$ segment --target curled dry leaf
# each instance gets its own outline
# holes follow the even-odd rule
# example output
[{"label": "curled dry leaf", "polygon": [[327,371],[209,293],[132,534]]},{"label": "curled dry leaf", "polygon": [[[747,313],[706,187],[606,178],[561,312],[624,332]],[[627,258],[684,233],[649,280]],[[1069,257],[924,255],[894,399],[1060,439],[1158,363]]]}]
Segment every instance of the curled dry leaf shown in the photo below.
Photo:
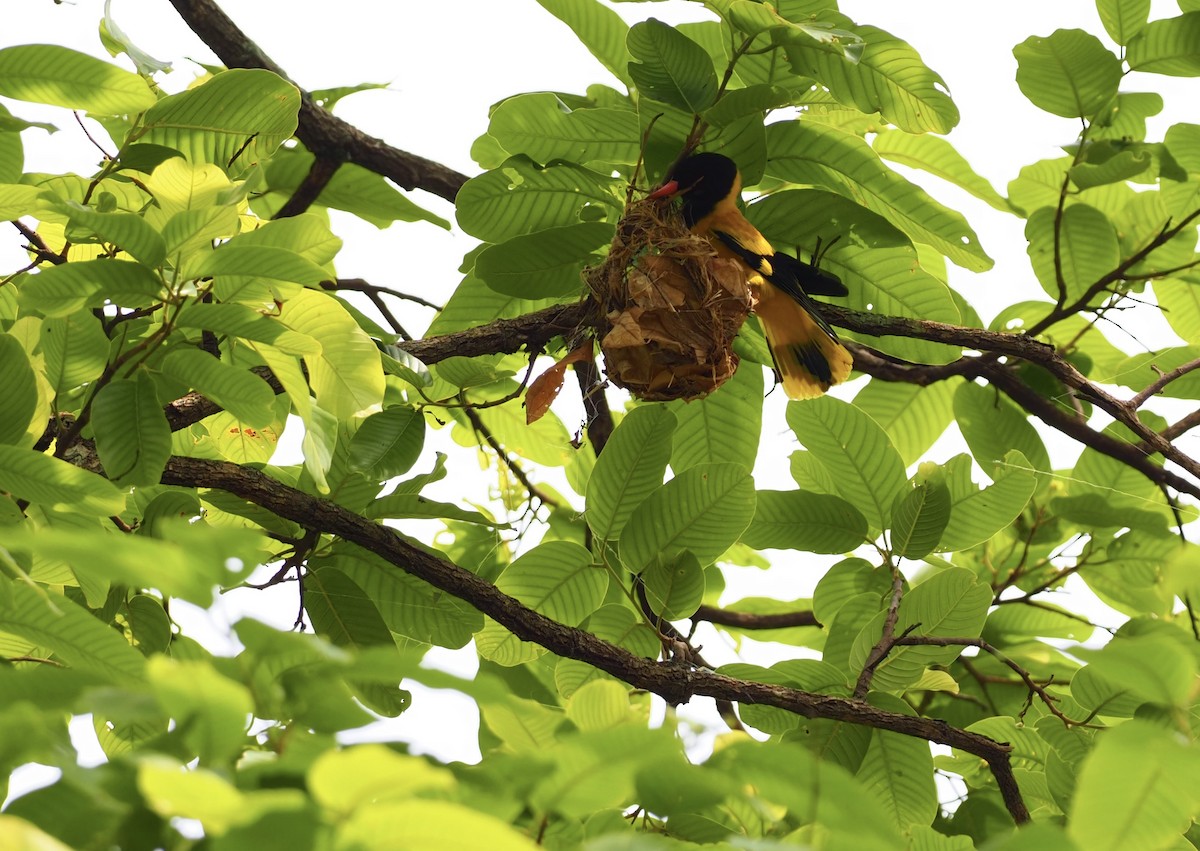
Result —
[{"label": "curled dry leaf", "polygon": [[526,410],[526,423],[531,424],[542,418],[561,390],[564,382],[565,369],[571,364],[592,357],[593,349],[592,341],[588,340],[575,349],[532,381],[527,389],[524,403]]}]

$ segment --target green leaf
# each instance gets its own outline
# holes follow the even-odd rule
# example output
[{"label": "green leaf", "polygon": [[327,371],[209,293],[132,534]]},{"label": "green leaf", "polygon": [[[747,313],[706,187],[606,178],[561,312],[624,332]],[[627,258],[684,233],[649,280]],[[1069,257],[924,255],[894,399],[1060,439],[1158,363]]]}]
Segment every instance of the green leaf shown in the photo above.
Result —
[{"label": "green leaf", "polygon": [[887,528],[894,498],[907,487],[907,479],[902,462],[883,429],[867,415],[851,404],[826,396],[800,403],[788,403],[786,416],[788,424],[800,440],[832,475],[839,495],[864,513],[872,533]]},{"label": "green leaf", "polygon": [[85,54],[56,45],[38,44],[7,47],[0,51],[0,95],[22,100],[53,105],[104,115],[113,115],[142,112],[155,104],[155,95],[142,77]]},{"label": "green leaf", "polygon": [[653,18],[633,26],[629,31],[627,42],[628,52],[637,60],[628,65],[629,74],[641,95],[692,113],[700,113],[712,104],[717,94],[717,81],[712,61],[704,49],[672,27]]},{"label": "green leaf", "polygon": [[613,540],[619,536],[632,515],[648,496],[661,486],[672,447],[672,437],[677,420],[666,405],[650,404],[636,407],[626,415],[612,434],[603,452],[598,456],[587,486],[586,521],[599,540]]},{"label": "green leaf", "polygon": [[476,259],[475,272],[489,287],[499,292],[528,299],[564,296],[579,292],[583,285],[579,272],[597,250],[608,245],[614,234],[614,226],[604,222],[582,222],[514,237],[503,243],[485,248]]},{"label": "green leaf", "polygon": [[597,212],[611,218],[621,210],[612,179],[574,164],[562,162],[543,167],[522,156],[508,158],[500,167],[466,181],[455,197],[457,220],[464,231],[484,241],[499,243],[518,235],[579,223],[584,215],[591,217]]},{"label": "green leaf", "polygon": [[768,174],[791,182],[825,187],[848,198],[882,216],[914,240],[929,244],[957,264],[974,271],[982,271],[991,267],[992,261],[979,244],[978,238],[962,216],[936,202],[921,189],[885,166],[866,142],[855,136],[817,122],[793,122],[772,123],[767,129],[767,141],[770,154]]},{"label": "green leaf", "polygon": [[821,46],[811,46],[797,40],[788,42],[784,48],[793,71],[820,81],[839,102],[868,114],[877,112],[901,129],[913,133],[932,132],[942,134],[949,132],[959,121],[959,111],[947,93],[944,80],[924,64],[916,50],[906,42],[875,26],[859,25],[852,32],[861,39],[861,59],[849,62],[840,52]]},{"label": "green leaf", "polygon": [[[1055,301],[1065,294],[1064,304],[1073,304],[1084,295],[1089,286],[1116,267],[1120,260],[1120,248],[1114,227],[1103,213],[1085,204],[1077,203],[1065,208],[1057,236],[1055,232],[1055,210],[1041,207],[1028,219],[1025,236],[1029,241],[1028,251],[1034,271],[1043,288]],[[1065,289],[1061,293],[1058,285],[1055,258],[1056,246]]]},{"label": "green leaf", "polygon": [[631,109],[597,108],[570,109],[552,92],[540,92],[515,96],[502,102],[492,112],[488,132],[509,154],[524,154],[536,162],[545,163],[560,159],[581,164],[596,162],[633,165],[638,160],[640,149],[637,113]]},{"label": "green leaf", "polygon": [[964,381],[955,392],[954,409],[956,421],[975,459],[983,469],[988,470],[1011,450],[1018,450],[1030,463],[1034,469],[1047,472],[1051,470],[1049,455],[1041,438],[1024,414],[995,389]]},{"label": "green leaf", "polygon": [[867,539],[867,520],[855,506],[836,496],[797,491],[757,491],[754,519],[742,537],[744,543],[756,549],[774,548],[798,550],[817,553],[848,553]]},{"label": "green leaf", "polygon": [[659,557],[651,561],[641,573],[650,607],[659,616],[668,621],[691,617],[702,602],[705,589],[704,569],[695,555],[687,551],[683,551],[670,558]]},{"label": "green leaf", "polygon": [[1187,647],[1167,636],[1147,635],[1125,636],[1121,635],[1098,650],[1079,649],[1081,657],[1087,661],[1092,675],[1108,681],[1116,691],[1124,692],[1124,697],[1134,697],[1140,702],[1181,709],[1189,705],[1189,698],[1197,673],[1197,663]]},{"label": "green leaf", "polygon": [[324,636],[337,646],[358,648],[376,645],[394,646],[395,641],[375,604],[356,583],[339,570],[332,567],[324,567],[306,574],[304,604],[316,633]]},{"label": "green leaf", "polygon": [[[320,206],[346,211],[384,229],[396,221],[407,222],[426,221],[445,229],[451,227],[446,220],[416,204],[381,175],[353,163],[343,163],[322,190],[316,201]],[[275,152],[266,166],[266,179],[280,206],[295,193],[309,172],[315,160],[312,154],[305,150],[284,148]]]},{"label": "green leaf", "polygon": [[[875,567],[862,558],[848,558],[832,566],[819,581],[814,592],[813,611],[820,622],[828,628],[836,620],[842,607],[851,600],[861,595],[868,595],[878,604],[891,591],[891,582],[886,569]],[[879,605],[875,605],[870,614],[878,610]]]},{"label": "green leaf", "polygon": [[151,270],[138,263],[112,259],[98,259],[86,261],[77,261],[53,266],[39,270],[38,274],[23,279],[19,298],[21,305],[49,317],[66,317],[102,305],[106,300],[125,306],[142,306],[150,304],[158,297],[162,284]]},{"label": "green leaf", "polygon": [[1018,644],[1027,639],[1036,637],[1055,638],[1080,642],[1086,641],[1095,633],[1095,628],[1074,616],[1068,610],[1046,603],[1040,603],[1037,607],[1019,604],[1003,605],[996,608],[988,616],[982,637],[994,645],[1000,646]]},{"label": "green leaf", "polygon": [[938,550],[948,552],[964,551],[988,540],[1019,517],[1037,489],[1037,477],[1021,467],[1029,467],[1028,460],[1015,450],[1005,454],[1003,463],[996,465],[993,485],[978,489],[971,480],[971,458],[964,454],[953,457],[943,466],[952,504],[950,519],[942,535]]},{"label": "green leaf", "polygon": [[[901,601],[895,634],[905,634],[911,628],[914,636],[975,638],[979,636],[992,600],[992,589],[968,571],[960,568],[951,568],[935,574],[906,593]],[[900,646],[893,649],[877,668],[872,681],[872,689],[888,691],[900,690],[918,680],[928,665],[947,665],[962,653],[963,647]],[[854,670],[860,670],[872,646],[879,640],[886,612],[879,612],[870,624],[859,633],[852,650],[851,663]]]},{"label": "green leaf", "polygon": [[1078,29],[1059,29],[1048,37],[1031,36],[1012,50],[1018,64],[1016,77],[1019,88],[1033,104],[1053,114],[1065,117],[1091,117],[1109,104],[1116,95],[1122,75],[1121,62],[1095,36]]},{"label": "green leaf", "polygon": [[184,739],[205,763],[218,763],[237,759],[246,744],[246,720],[255,708],[254,698],[246,687],[220,674],[213,665],[205,661],[178,661],[158,654],[148,662],[147,673],[157,701],[182,729]]},{"label": "green leaf", "polygon": [[1131,68],[1135,70],[1174,76],[1200,76],[1200,10],[1192,10],[1179,17],[1150,21],[1129,43],[1127,60]]},{"label": "green leaf", "polygon": [[216,402],[246,424],[257,429],[270,425],[274,419],[274,392],[264,380],[250,371],[227,364],[205,351],[193,348],[175,348],[164,357],[161,366],[163,372]]},{"label": "green leaf", "polygon": [[365,416],[381,408],[385,387],[385,381],[378,350],[370,338],[336,298],[311,289],[304,289],[291,294],[280,310],[279,321],[292,330],[316,339],[321,346],[321,355],[305,357],[310,384],[322,409],[340,419]]},{"label": "green leaf", "polygon": [[483,624],[483,617],[477,610],[365,550],[344,542],[334,543],[329,553],[313,560],[318,571],[329,567],[338,569],[357,586],[377,608],[390,630],[419,642],[456,649],[467,644]]},{"label": "green leaf", "polygon": [[[72,228],[82,228],[89,231],[102,241],[117,245],[142,264],[149,267],[156,267],[164,261],[166,253],[165,243],[159,233],[141,216],[134,213],[101,213],[81,205],[69,203],[59,210],[70,217]],[[74,242],[85,242],[78,233],[68,232]]]},{"label": "green leaf", "polygon": [[1110,37],[1118,44],[1125,45],[1145,27],[1151,8],[1151,0],[1097,0],[1097,8],[1101,21]]},{"label": "green leaf", "polygon": [[258,69],[232,69],[218,73],[200,85],[158,101],[144,115],[144,132],[138,141],[179,150],[191,164],[211,163],[234,175],[242,175],[272,155],[280,145],[295,133],[301,96],[294,85],[269,71]]},{"label": "green leaf", "polygon": [[7,333],[0,335],[0,398],[5,401],[0,407],[0,444],[18,445],[23,442],[37,412],[38,402],[38,392],[36,378],[27,353],[17,338]]},{"label": "green leaf", "polygon": [[157,396],[153,379],[146,371],[140,371],[135,380],[114,380],[100,390],[93,402],[92,423],[98,453],[109,478],[118,484],[145,487],[157,484],[171,452],[171,430]]},{"label": "green leaf", "polygon": [[[45,190],[41,187],[11,183],[0,185],[0,215],[7,220],[13,220],[30,215],[34,215],[42,209],[44,201]],[[0,134],[0,140],[4,139],[13,134]],[[16,174],[13,180],[20,179],[20,174]]]},{"label": "green leaf", "polygon": [[[570,626],[576,626],[601,605],[608,585],[608,574],[602,566],[594,563],[591,554],[581,546],[567,541],[549,541],[534,548],[511,563],[496,581],[496,589],[515,598],[530,608],[552,619]],[[504,666],[518,664],[544,652],[539,647],[531,657],[522,640],[490,620],[482,633],[475,638],[481,655]]]},{"label": "green leaf", "polygon": [[377,480],[384,480],[396,477],[408,471],[416,461],[424,447],[425,423],[422,413],[415,408],[405,405],[397,405],[369,417],[361,424],[350,444],[350,461],[351,469],[362,472],[370,478]]},{"label": "green leaf", "polygon": [[92,313],[77,313],[64,318],[51,318],[42,323],[40,330],[40,340],[42,353],[45,359],[45,374],[54,390],[61,394],[74,389],[99,377],[104,370],[109,352],[109,341],[99,320]]},{"label": "green leaf", "polygon": [[896,131],[880,130],[876,134],[871,146],[882,158],[913,168],[918,168],[945,180],[1002,212],[1011,212],[1011,206],[993,187],[987,179],[976,173],[964,157],[945,139],[925,133],[919,134]]},{"label": "green leaf", "polygon": [[[870,744],[855,777],[883,803],[885,810],[900,830],[905,831],[915,826],[928,826],[938,810],[938,792],[934,782],[933,759],[927,741],[876,728],[871,732]],[[886,711],[911,716],[916,714],[903,700],[887,694],[872,694],[869,698],[871,704]]]},{"label": "green leaf", "polygon": [[949,490],[939,476],[916,485],[912,490],[898,495],[891,513],[891,531],[890,542],[893,552],[903,557],[911,559],[921,559],[937,548],[951,514],[951,498]]},{"label": "green leaf", "polygon": [[953,401],[956,382],[948,379],[923,387],[897,382],[871,381],[854,397],[853,404],[876,421],[886,432],[900,455],[905,466],[915,463],[941,436],[954,418]]},{"label": "green leaf", "polygon": [[632,572],[640,572],[660,554],[673,554],[681,550],[690,550],[703,565],[709,564],[737,540],[753,518],[754,506],[754,483],[745,469],[735,463],[702,464],[688,469],[652,493],[642,504],[626,525],[620,537],[620,556],[625,568]]},{"label": "green leaf", "polygon": [[602,65],[623,83],[630,85],[630,80],[626,71],[630,56],[625,44],[629,28],[618,14],[596,0],[536,0],[541,6],[572,29],[583,44]]},{"label": "green leaf", "polygon": [[231,241],[212,251],[192,272],[198,277],[210,277],[229,276],[262,278],[268,280],[314,287],[331,278],[330,273],[320,266],[291,250],[264,245],[248,245]]},{"label": "green leaf", "polygon": [[714,105],[705,111],[704,116],[705,120],[716,127],[724,127],[749,116],[760,117],[768,111],[791,105],[793,101],[793,93],[785,87],[768,84],[755,84],[745,88],[726,91]]},{"label": "green leaf", "polygon": [[672,447],[671,466],[676,474],[700,463],[727,462],[739,464],[752,471],[757,456],[762,420],[763,374],[761,369],[750,367],[739,370],[715,392],[700,400],[672,403],[670,407],[677,421]]},{"label": "green leaf", "polygon": [[70,667],[96,675],[113,684],[125,684],[144,680],[145,658],[115,631],[73,602],[61,596],[48,594],[23,584],[15,584],[0,602],[5,632],[23,637],[39,647],[47,648]]},{"label": "green leaf", "polygon": [[[1189,826],[1193,814],[1200,806],[1200,755],[1190,743],[1183,741],[1169,729],[1147,721],[1133,720],[1105,732],[1082,765],[1071,806],[1068,835],[1081,848],[1090,851],[1114,851],[1118,849],[1170,847]],[[1138,789],[1141,794],[1129,795],[1131,789]]]},{"label": "green leaf", "polygon": [[312,337],[290,330],[275,318],[266,315],[248,306],[234,303],[214,303],[188,302],[175,323],[177,327],[196,328],[255,342],[267,344],[286,354],[298,356],[314,356],[321,354],[322,346]]},{"label": "green leaf", "polygon": [[414,493],[398,492],[376,499],[364,510],[364,515],[371,518],[441,518],[493,527],[503,527],[507,525],[498,522],[480,512],[469,510],[453,504],[432,500]]},{"label": "green leaf", "polygon": [[125,495],[105,478],[56,458],[33,450],[0,444],[0,490],[6,491],[18,498],[50,507],[67,506],[90,514],[109,515],[122,513],[125,506]]}]

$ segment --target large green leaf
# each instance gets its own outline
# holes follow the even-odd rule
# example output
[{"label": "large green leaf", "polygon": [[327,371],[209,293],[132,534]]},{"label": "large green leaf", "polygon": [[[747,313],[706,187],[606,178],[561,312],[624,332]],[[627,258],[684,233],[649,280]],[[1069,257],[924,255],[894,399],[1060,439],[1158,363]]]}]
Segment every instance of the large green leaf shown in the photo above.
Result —
[{"label": "large green leaf", "polygon": [[1021,90],[1030,101],[1040,108],[1063,117],[1092,117],[1116,96],[1122,73],[1121,62],[1094,36],[1080,29],[1059,29],[1047,37],[1032,36],[1012,49],[1018,64],[1016,79]]},{"label": "large green leaf", "polygon": [[[933,759],[927,741],[879,729],[871,731],[870,744],[855,777],[883,803],[885,810],[901,831],[930,824],[938,810],[938,791],[934,782]],[[913,709],[901,699],[888,694],[871,694],[870,704],[887,711],[910,716],[915,715]]]},{"label": "large green leaf", "polygon": [[635,164],[639,155],[638,115],[631,109],[600,108],[571,110],[552,92],[540,92],[515,96],[502,102],[492,112],[488,132],[509,154],[524,154],[539,163],[548,163],[557,159],[578,163],[599,162],[623,164]]},{"label": "large green leaf", "polygon": [[109,341],[99,319],[90,312],[79,312],[60,318],[50,318],[43,322],[40,329],[41,352],[45,359],[45,374],[52,387],[60,394],[74,389],[97,378],[103,373],[109,353]]},{"label": "large green leaf", "polygon": [[641,580],[644,584],[648,602],[653,612],[667,621],[691,617],[702,602],[706,586],[704,569],[695,555],[690,552],[684,551],[672,557],[662,557],[652,560],[641,573]]},{"label": "large green leaf", "polygon": [[505,242],[485,249],[476,257],[475,274],[498,292],[529,299],[569,295],[578,292],[583,285],[579,272],[597,250],[608,245],[614,233],[613,225],[603,222],[582,222],[513,237]]},{"label": "large green leaf", "polygon": [[882,428],[866,414],[851,404],[827,396],[804,402],[788,403],[786,419],[800,440],[832,475],[838,494],[861,511],[867,519],[870,530],[876,533],[888,527],[893,500],[908,485],[903,463]]},{"label": "large green leaf", "polygon": [[[1182,740],[1169,729],[1150,721],[1132,720],[1104,733],[1081,769],[1071,806],[1068,834],[1081,848],[1091,851],[1115,851],[1133,848],[1166,848],[1178,843],[1179,837],[1189,826],[1193,815],[1200,806],[1200,756],[1192,744]],[[1139,790],[1139,795],[1128,794],[1131,789]]]},{"label": "large green leaf", "polygon": [[412,467],[423,449],[425,434],[425,422],[421,411],[406,405],[396,405],[367,418],[358,429],[350,443],[350,461],[352,469],[364,472],[370,479],[385,480],[401,475]]},{"label": "large green leaf", "polygon": [[585,214],[591,220],[598,212],[609,217],[620,210],[620,204],[613,190],[615,181],[603,175],[570,163],[557,163],[543,168],[522,155],[509,158],[498,168],[468,180],[455,196],[458,223],[463,230],[479,239],[495,243],[502,242],[514,236],[578,223]]},{"label": "large green leaf", "polygon": [[[512,562],[496,581],[497,589],[547,617],[570,626],[578,625],[601,605],[610,578],[603,566],[596,564],[588,551],[579,545],[566,541],[550,541],[539,545]],[[525,643],[492,621],[484,629],[485,635],[477,636],[477,646],[484,657],[503,665],[511,665],[529,657],[520,645]]]},{"label": "large green leaf", "polygon": [[217,763],[234,760],[240,755],[246,743],[246,719],[255,709],[254,698],[247,687],[221,674],[208,660],[176,660],[164,655],[157,655],[149,661],[147,673],[159,706],[173,718],[183,732],[183,739],[205,763]]},{"label": "large green leaf", "polygon": [[794,490],[790,491],[758,491],[754,517],[742,538],[744,543],[756,549],[774,548],[798,550],[817,553],[841,553],[851,551],[867,538],[867,522],[860,511],[848,502],[836,496]]},{"label": "large green leaf", "polygon": [[374,602],[346,574],[335,568],[329,566],[306,573],[304,604],[316,633],[325,636],[336,645],[355,648],[376,645],[394,645],[394,639]]},{"label": "large green leaf", "polygon": [[661,554],[670,556],[681,550],[690,550],[703,565],[709,564],[735,542],[752,520],[754,511],[754,485],[749,473],[741,465],[726,463],[698,465],[685,471],[652,493],[641,505],[626,525],[620,537],[620,556],[625,569],[638,573]]},{"label": "large green leaf", "polygon": [[877,27],[862,25],[854,28],[853,33],[862,40],[860,60],[851,62],[838,51],[819,45],[809,46],[797,41],[787,43],[786,52],[794,72],[819,80],[838,101],[868,114],[876,112],[903,130],[915,133],[928,132],[947,134],[958,122],[960,113],[948,94],[943,79],[924,64],[916,50],[906,42]]},{"label": "large green leaf", "polygon": [[106,515],[117,514],[124,510],[125,496],[107,479],[61,460],[29,449],[0,445],[0,488],[18,498],[49,506],[69,506],[83,512]]},{"label": "large green leaf", "polygon": [[372,413],[382,406],[385,383],[379,351],[370,338],[337,299],[324,293],[309,289],[302,289],[290,296],[280,310],[279,319],[285,326],[317,340],[321,346],[321,355],[306,356],[305,363],[309,372],[309,381],[320,407],[337,418],[357,417]]},{"label": "large green leaf", "polygon": [[213,163],[233,175],[241,175],[267,158],[296,131],[301,95],[294,85],[270,71],[258,69],[231,69],[219,73],[199,86],[162,99],[146,112],[141,142],[160,145],[180,151],[192,164]]},{"label": "large green leaf", "polygon": [[47,317],[68,317],[81,311],[100,306],[107,300],[123,306],[142,306],[150,304],[158,295],[162,284],[152,271],[142,264],[119,260],[98,259],[51,266],[23,279],[19,299],[23,306],[36,311]]},{"label": "large green leaf", "polygon": [[978,238],[962,216],[936,202],[921,189],[882,164],[877,154],[859,137],[814,122],[792,121],[772,124],[766,129],[769,155],[768,174],[795,183],[821,186],[843,195],[877,213],[914,239],[931,245],[954,262],[973,271],[984,271],[993,264],[979,243]]},{"label": "large green leaf", "polygon": [[456,649],[467,644],[483,624],[483,617],[476,609],[391,565],[372,553],[353,545],[340,542],[334,545],[328,554],[313,560],[319,570],[326,566],[336,568],[360,588],[377,608],[390,630],[420,642]]},{"label": "large green leaf", "polygon": [[701,463],[722,462],[739,463],[748,470],[753,470],[758,451],[762,419],[763,371],[753,365],[740,369],[715,392],[698,401],[672,403],[670,407],[676,417],[677,425],[674,434],[671,462],[672,469],[677,473]]},{"label": "large green leaf", "polygon": [[126,686],[131,682],[141,682],[145,675],[145,658],[118,633],[77,604],[68,599],[17,583],[0,600],[0,617],[3,621],[5,632],[23,637],[39,647],[47,648],[70,667],[98,676],[114,685]]},{"label": "large green leaf", "polygon": [[[1114,227],[1103,213],[1085,204],[1077,203],[1064,209],[1060,225],[1056,225],[1056,212],[1047,206],[1030,215],[1026,228],[1026,237],[1029,242],[1028,251],[1032,267],[1042,287],[1051,298],[1057,300],[1064,296],[1063,304],[1072,304],[1084,294],[1090,285],[1115,268],[1120,260],[1120,248]],[[1057,276],[1061,270],[1064,288],[1060,291]]]},{"label": "large green leaf", "polygon": [[937,549],[950,552],[963,551],[984,542],[1014,521],[1020,515],[1037,488],[1037,476],[1020,467],[1028,467],[1028,461],[1019,452],[1013,451],[1005,455],[1002,463],[996,465],[992,485],[979,489],[971,480],[971,458],[964,454],[958,455],[943,465],[952,503],[951,514]]},{"label": "large green leaf", "polygon": [[891,514],[890,546],[895,554],[910,559],[921,559],[937,548],[951,515],[951,497],[949,491],[940,474],[919,483],[910,491],[898,495]]},{"label": "large green leaf", "polygon": [[27,353],[17,338],[9,334],[0,334],[0,398],[5,401],[0,407],[0,444],[18,444],[22,442],[37,411],[38,392],[35,374]]},{"label": "large green leaf", "polygon": [[[934,575],[905,594],[902,600],[894,634],[900,635],[910,631],[915,636],[974,638],[979,636],[992,600],[992,589],[966,569],[950,568]],[[927,665],[947,665],[962,652],[963,647],[900,646],[894,648],[876,669],[871,688],[888,691],[902,689],[918,680]],[[854,670],[860,670],[871,649],[879,640],[886,612],[880,612],[859,634],[852,649],[851,663]]]},{"label": "large green leaf", "polygon": [[98,452],[108,477],[119,484],[146,487],[157,484],[171,452],[171,430],[155,391],[154,381],[148,373],[142,370],[134,380],[116,380],[103,387],[93,400],[92,423]]},{"label": "large green leaf", "polygon": [[1200,76],[1200,10],[1192,9],[1180,17],[1151,21],[1129,43],[1128,61],[1131,69],[1173,76]]},{"label": "large green leaf", "polygon": [[832,566],[819,580],[813,595],[813,611],[821,623],[827,628],[836,620],[842,607],[861,595],[867,595],[873,600],[872,617],[879,607],[879,603],[891,591],[891,581],[886,568],[877,568],[862,558],[848,558]]},{"label": "large green leaf", "polygon": [[270,386],[256,374],[224,362],[199,349],[182,347],[168,353],[161,365],[163,372],[216,402],[253,428],[264,428],[274,420],[273,408],[275,395]]},{"label": "large green leaf", "polygon": [[1049,455],[1041,438],[1024,414],[995,389],[964,381],[955,392],[954,403],[955,418],[973,456],[983,469],[988,470],[1011,450],[1015,449],[1022,453],[1035,469],[1047,472],[1051,470]]},{"label": "large green leaf", "polygon": [[234,303],[212,303],[188,302],[175,322],[177,327],[197,328],[268,345],[290,355],[309,356],[321,354],[321,345],[310,336],[290,330],[277,319],[266,315],[248,306]]},{"label": "large green leaf", "polygon": [[586,521],[599,540],[617,539],[634,512],[650,494],[661,486],[672,447],[672,436],[678,421],[666,405],[651,404],[640,406],[629,412],[614,431],[604,449],[597,459],[588,482]]},{"label": "large green leaf", "polygon": [[22,100],[48,104],[100,114],[112,115],[141,112],[155,105],[155,95],[141,77],[98,59],[58,45],[37,44],[12,46],[0,50],[0,95]]},{"label": "large green leaf", "polygon": [[625,84],[631,84],[626,70],[630,56],[625,44],[629,28],[618,14],[596,0],[536,0],[541,6],[572,29],[581,42],[604,67]]},{"label": "large green leaf", "polygon": [[[155,267],[162,263],[166,255],[166,247],[162,237],[140,214],[124,212],[101,213],[82,205],[69,203],[59,210],[69,216],[72,227],[86,229],[101,241],[117,245],[135,259],[146,266]],[[68,231],[68,236],[75,242],[84,242],[83,235]]]},{"label": "large green leaf", "polygon": [[1012,211],[1009,204],[994,188],[988,180],[977,173],[962,155],[946,139],[926,133],[919,134],[882,130],[875,135],[871,147],[883,158],[913,168],[924,170],[957,186],[996,209],[1006,212]]},{"label": "large green leaf", "polygon": [[1151,0],[1097,0],[1097,8],[1101,21],[1109,35],[1117,44],[1125,45],[1145,27],[1151,8]]},{"label": "large green leaf", "polygon": [[906,466],[913,464],[937,441],[954,418],[952,403],[956,381],[947,379],[924,387],[899,382],[871,381],[853,398],[854,405],[867,414],[885,430]]},{"label": "large green leaf", "polygon": [[[446,220],[416,204],[381,175],[353,163],[344,163],[336,171],[322,190],[316,201],[319,205],[352,213],[382,229],[397,221],[406,222],[426,221],[449,230],[449,224]],[[279,206],[296,191],[309,172],[315,159],[312,154],[303,149],[285,149],[278,150],[271,158],[266,169],[267,183],[274,192]]]},{"label": "large green leaf", "polygon": [[629,74],[641,95],[692,113],[700,113],[712,104],[717,92],[717,81],[713,63],[704,49],[674,28],[656,19],[652,18],[635,25],[630,29],[627,40],[628,50],[635,60],[628,65]]}]

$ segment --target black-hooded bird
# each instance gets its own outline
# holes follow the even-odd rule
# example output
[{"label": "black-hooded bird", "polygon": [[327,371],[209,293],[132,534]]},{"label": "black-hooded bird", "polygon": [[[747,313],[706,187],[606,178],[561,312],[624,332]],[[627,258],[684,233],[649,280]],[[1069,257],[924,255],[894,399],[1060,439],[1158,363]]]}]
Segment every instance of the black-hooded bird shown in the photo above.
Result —
[{"label": "black-hooded bird", "polygon": [[784,253],[776,252],[763,235],[743,216],[737,205],[741,190],[741,177],[735,163],[724,155],[708,152],[692,155],[680,162],[662,185],[650,194],[651,199],[681,198],[681,215],[690,230],[708,239],[720,256],[738,259],[746,268],[748,282],[756,299],[755,311],[763,326],[770,349],[787,396],[796,400],[815,398],[849,376],[853,359],[828,323],[822,318],[809,294],[844,296],[848,291],[836,276]]}]

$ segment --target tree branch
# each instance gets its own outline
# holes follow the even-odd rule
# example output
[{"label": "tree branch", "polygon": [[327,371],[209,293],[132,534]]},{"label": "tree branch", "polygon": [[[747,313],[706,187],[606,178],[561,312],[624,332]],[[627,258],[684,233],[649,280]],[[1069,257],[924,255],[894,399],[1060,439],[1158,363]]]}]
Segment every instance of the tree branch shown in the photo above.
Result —
[{"label": "tree branch", "polygon": [[803,610],[792,612],[759,614],[729,610],[712,606],[702,605],[692,616],[692,621],[702,621],[743,630],[770,630],[775,629],[822,626],[813,612]]},{"label": "tree branch", "polygon": [[[454,200],[458,190],[468,178],[459,172],[420,156],[399,150],[365,133],[316,104],[308,92],[301,90],[302,102],[296,136],[318,160],[354,163],[386,177],[406,189],[422,189],[450,201]],[[290,80],[285,72],[236,26],[232,20],[211,0],[169,0],[188,26],[229,68],[263,68]]]},{"label": "tree branch", "polygon": [[613,675],[632,686],[651,692],[675,706],[696,696],[777,707],[805,717],[825,718],[894,732],[957,748],[987,761],[1014,821],[1022,824],[1030,820],[1010,765],[1010,746],[937,720],[884,711],[861,701],[740,679],[638,657],[585,631],[560,624],[508,597],[484,579],[406,542],[391,529],[368,520],[334,503],[289,487],[259,472],[228,462],[172,456],[161,479],[167,485],[221,489],[311,529],[335,535],[371,551],[406,572],[466,602],[524,640],[534,642],[560,656],[583,661]]}]

